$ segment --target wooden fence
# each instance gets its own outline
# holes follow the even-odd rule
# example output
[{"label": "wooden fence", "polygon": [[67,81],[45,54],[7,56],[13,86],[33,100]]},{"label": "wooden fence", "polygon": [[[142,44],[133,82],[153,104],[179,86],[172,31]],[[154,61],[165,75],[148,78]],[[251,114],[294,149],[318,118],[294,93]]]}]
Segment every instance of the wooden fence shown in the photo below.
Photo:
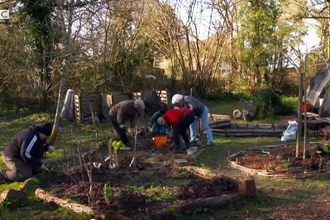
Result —
[{"label": "wooden fence", "polygon": [[[149,91],[134,92],[132,93],[114,92],[110,94],[85,94],[77,95],[79,94],[74,95],[75,115],[76,121],[81,122],[88,120],[88,117],[83,117],[89,114],[93,111],[93,113],[102,113],[104,117],[108,118],[108,114],[111,107],[116,104],[122,101],[140,98],[147,102],[162,102],[169,105],[170,101],[168,100],[169,96],[167,90],[147,90]],[[144,112],[141,112],[141,115],[144,116]]]}]

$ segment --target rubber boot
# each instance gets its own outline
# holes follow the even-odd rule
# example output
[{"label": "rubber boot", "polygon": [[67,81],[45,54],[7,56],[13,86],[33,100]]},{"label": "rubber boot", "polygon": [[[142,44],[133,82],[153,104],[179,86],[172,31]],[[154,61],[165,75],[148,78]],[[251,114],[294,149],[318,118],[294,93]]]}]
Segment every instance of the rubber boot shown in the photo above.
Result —
[{"label": "rubber boot", "polygon": [[179,147],[181,146],[175,145],[173,152],[173,154],[183,153],[184,151]]},{"label": "rubber boot", "polygon": [[191,146],[191,144],[189,143],[186,144],[186,149],[184,150],[188,150]]}]

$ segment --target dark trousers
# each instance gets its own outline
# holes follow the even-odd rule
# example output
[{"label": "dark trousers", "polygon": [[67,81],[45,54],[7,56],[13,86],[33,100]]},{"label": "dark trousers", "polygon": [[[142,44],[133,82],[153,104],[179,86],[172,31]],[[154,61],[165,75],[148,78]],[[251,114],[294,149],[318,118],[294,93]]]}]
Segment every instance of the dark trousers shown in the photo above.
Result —
[{"label": "dark trousers", "polygon": [[182,118],[181,118],[173,130],[174,140],[176,147],[176,148],[180,148],[180,135],[182,136],[186,146],[188,146],[190,145],[190,141],[188,136],[187,134],[187,130],[192,123],[194,122],[195,118],[195,116],[193,112],[190,112]]},{"label": "dark trousers", "polygon": [[12,158],[4,156],[3,157],[3,162],[5,163],[9,170],[0,170],[0,181],[2,180],[6,181],[10,180],[11,181],[24,181],[32,176],[42,172],[43,171],[39,168],[35,168],[21,159],[16,158]]},{"label": "dark trousers", "polygon": [[117,117],[112,116],[110,117],[111,121],[111,122],[118,136],[121,140],[124,145],[125,145],[129,142],[128,141],[126,133],[126,130],[119,127],[119,125],[117,121]]}]

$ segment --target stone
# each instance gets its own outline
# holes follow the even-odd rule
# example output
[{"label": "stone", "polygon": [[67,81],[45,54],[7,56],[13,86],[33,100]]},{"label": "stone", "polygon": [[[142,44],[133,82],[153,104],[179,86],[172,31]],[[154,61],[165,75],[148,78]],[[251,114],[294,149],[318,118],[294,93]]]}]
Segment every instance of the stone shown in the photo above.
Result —
[{"label": "stone", "polygon": [[188,160],[186,159],[175,159],[174,162],[178,164],[187,164],[188,162]]},{"label": "stone", "polygon": [[188,155],[192,155],[198,152],[198,147],[189,147],[191,148],[187,149],[187,153]]}]

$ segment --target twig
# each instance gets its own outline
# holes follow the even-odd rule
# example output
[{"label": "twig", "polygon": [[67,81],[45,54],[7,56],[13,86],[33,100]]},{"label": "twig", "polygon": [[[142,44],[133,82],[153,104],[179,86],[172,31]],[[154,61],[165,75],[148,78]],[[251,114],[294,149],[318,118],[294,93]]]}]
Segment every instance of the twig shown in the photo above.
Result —
[{"label": "twig", "polygon": [[132,162],[133,164],[129,166],[133,166],[135,169],[136,165],[136,160],[137,144],[137,137],[139,128],[139,124],[135,127],[134,132],[134,144],[133,155]]},{"label": "twig", "polygon": [[95,117],[92,104],[90,102],[90,106],[91,116],[93,121],[95,132],[95,140],[98,141],[98,135],[95,119]]},{"label": "twig", "polygon": [[216,176],[218,176],[220,172],[221,166],[222,168],[222,163],[220,161],[219,166],[216,172]]}]

